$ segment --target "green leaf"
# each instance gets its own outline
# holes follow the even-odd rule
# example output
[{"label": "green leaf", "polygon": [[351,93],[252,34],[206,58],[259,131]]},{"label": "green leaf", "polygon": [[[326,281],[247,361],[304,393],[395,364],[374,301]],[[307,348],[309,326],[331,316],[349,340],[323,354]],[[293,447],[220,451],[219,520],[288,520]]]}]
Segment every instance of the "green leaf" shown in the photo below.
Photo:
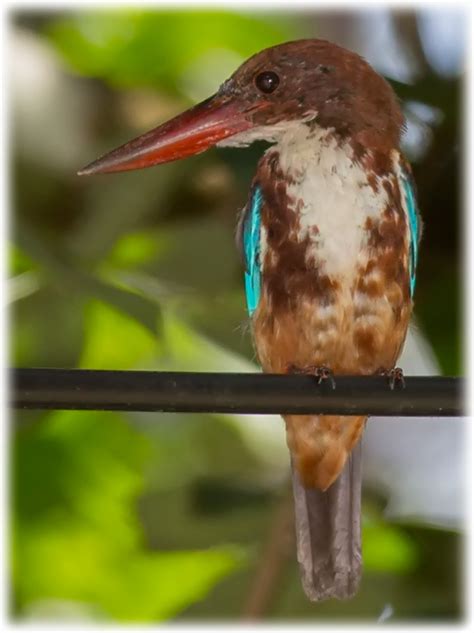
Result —
[{"label": "green leaf", "polygon": [[[83,297],[74,293],[66,294],[67,283],[62,287],[49,285],[42,283],[37,291],[12,304],[11,311],[11,340],[10,362],[17,366],[67,367],[76,365],[82,347],[83,335],[82,313],[84,305]],[[37,282],[44,281],[41,276]]]},{"label": "green leaf", "polygon": [[118,240],[111,252],[107,258],[107,264],[114,266],[133,267],[139,264],[146,263],[154,258],[159,250],[165,246],[165,240],[161,239],[161,244],[158,243],[159,238],[156,234],[144,233],[133,233],[125,236]]},{"label": "green leaf", "polygon": [[[76,71],[87,76],[100,77],[116,87],[145,86],[161,87],[173,92],[182,92],[183,81],[200,58],[206,58],[208,64],[200,64],[204,77],[208,74],[209,54],[217,61],[224,59],[230,53],[236,54],[241,61],[261,49],[301,35],[301,23],[297,31],[295,19],[258,16],[239,12],[207,10],[195,11],[176,11],[122,10],[80,13],[68,18],[58,20],[47,28],[47,33],[54,45],[68,65]],[[235,68],[235,58],[231,68],[221,66],[222,76],[215,76],[216,86]]]},{"label": "green leaf", "polygon": [[364,568],[369,571],[399,574],[405,574],[414,570],[418,562],[418,552],[415,544],[402,528],[376,520],[364,520],[362,530],[363,550]]},{"label": "green leaf", "polygon": [[221,579],[242,566],[245,557],[241,548],[228,546],[201,551],[183,551],[163,552],[140,558],[133,559],[123,570],[123,576],[125,580],[113,595],[111,603],[106,605],[108,610],[116,619],[124,621],[151,621],[155,619],[162,620],[170,618],[206,595],[215,585]]},{"label": "green leaf", "polygon": [[87,335],[80,363],[80,367],[102,369],[121,369],[136,368],[141,365],[146,367],[157,350],[158,342],[156,338],[151,335],[150,331],[134,319],[105,303],[97,301],[91,301],[85,309],[85,328]]},{"label": "green leaf", "polygon": [[147,552],[136,512],[136,501],[143,488],[143,470],[150,453],[148,443],[144,437],[124,422],[123,416],[113,413],[77,412],[71,411],[49,414],[37,425],[26,428],[16,434],[13,485],[13,536],[12,561],[15,602],[20,612],[34,609],[36,605],[51,601],[66,601],[90,606],[90,611],[115,620],[147,622],[170,617],[204,596],[222,578],[243,564],[242,550],[228,546],[199,551]]},{"label": "green leaf", "polygon": [[9,271],[12,276],[19,275],[23,273],[28,272],[35,268],[35,264],[32,258],[21,248],[15,244],[9,244]]}]

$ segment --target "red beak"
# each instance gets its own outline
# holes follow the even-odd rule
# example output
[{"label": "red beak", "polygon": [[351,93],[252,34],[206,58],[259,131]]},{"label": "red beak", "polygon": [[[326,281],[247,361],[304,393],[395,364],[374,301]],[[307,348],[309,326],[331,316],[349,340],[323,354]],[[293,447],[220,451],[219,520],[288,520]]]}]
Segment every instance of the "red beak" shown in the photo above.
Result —
[{"label": "red beak", "polygon": [[79,171],[77,175],[86,175],[126,171],[149,167],[200,153],[224,139],[254,126],[248,114],[255,108],[244,109],[232,98],[215,95],[161,125],[103,156]]}]

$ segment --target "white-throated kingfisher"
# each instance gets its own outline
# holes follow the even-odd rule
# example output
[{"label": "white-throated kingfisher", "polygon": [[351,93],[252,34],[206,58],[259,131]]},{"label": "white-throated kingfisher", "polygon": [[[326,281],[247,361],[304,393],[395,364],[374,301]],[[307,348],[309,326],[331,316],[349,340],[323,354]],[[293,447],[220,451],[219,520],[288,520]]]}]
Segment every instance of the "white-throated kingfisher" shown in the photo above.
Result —
[{"label": "white-throated kingfisher", "polygon": [[[404,342],[410,317],[421,227],[410,168],[399,151],[404,118],[391,86],[358,55],[326,41],[310,39],[285,43],[260,52],[249,59],[210,98],[164,124],[113,151],[84,168],[79,174],[109,173],[142,168],[200,153],[213,146],[246,146],[258,139],[272,143],[259,161],[247,203],[238,222],[238,241],[245,264],[245,289],[255,349],[264,372],[311,372],[320,379],[340,375],[370,375],[393,372]],[[356,592],[361,574],[360,508],[361,504],[361,437],[367,416],[305,415],[284,415],[292,463],[298,557],[304,589],[311,600],[352,597]]]}]

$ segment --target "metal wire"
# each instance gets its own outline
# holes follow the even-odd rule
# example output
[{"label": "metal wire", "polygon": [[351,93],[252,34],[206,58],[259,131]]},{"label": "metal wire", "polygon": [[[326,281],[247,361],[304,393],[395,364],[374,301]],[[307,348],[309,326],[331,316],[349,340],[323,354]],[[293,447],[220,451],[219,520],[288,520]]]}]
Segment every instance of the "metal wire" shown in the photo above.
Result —
[{"label": "metal wire", "polygon": [[380,376],[369,377],[353,376],[336,377],[334,390],[329,379],[320,384],[315,377],[303,375],[285,375],[177,372],[125,371],[31,368],[10,370],[11,386],[11,407],[26,409],[54,409],[244,413],[286,413],[303,414],[307,413],[351,415],[360,414],[392,416],[455,416],[463,414],[463,401],[464,379],[449,377],[405,377],[405,386],[398,384],[391,390],[387,378]]}]

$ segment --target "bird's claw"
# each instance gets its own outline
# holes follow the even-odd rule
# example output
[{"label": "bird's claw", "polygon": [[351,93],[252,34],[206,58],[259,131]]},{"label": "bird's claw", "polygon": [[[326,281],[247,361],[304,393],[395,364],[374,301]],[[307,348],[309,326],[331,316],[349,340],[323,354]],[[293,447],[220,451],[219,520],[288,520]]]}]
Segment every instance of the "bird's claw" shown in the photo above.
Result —
[{"label": "bird's claw", "polygon": [[382,369],[379,370],[380,375],[387,377],[390,390],[394,390],[396,386],[398,387],[405,388],[406,385],[404,376],[403,371],[400,367],[395,367],[390,370]]},{"label": "bird's claw", "polygon": [[302,368],[296,366],[290,363],[287,367],[287,373],[300,374],[314,376],[317,380],[318,386],[324,382],[329,381],[332,389],[336,389],[336,384],[332,370],[326,366],[309,366]]},{"label": "bird's claw", "polygon": [[325,366],[321,366],[315,368],[314,374],[317,379],[318,385],[326,381],[329,381],[333,390],[336,388],[336,385],[333,373],[329,367]]}]

